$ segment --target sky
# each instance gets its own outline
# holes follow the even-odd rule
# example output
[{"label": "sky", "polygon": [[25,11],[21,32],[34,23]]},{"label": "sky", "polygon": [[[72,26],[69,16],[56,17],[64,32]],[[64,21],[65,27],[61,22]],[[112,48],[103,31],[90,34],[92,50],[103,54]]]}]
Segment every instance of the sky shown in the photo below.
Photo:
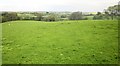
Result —
[{"label": "sky", "polygon": [[90,12],[95,12],[102,11],[110,6],[112,6],[118,3],[120,1],[118,0],[0,0],[0,11],[75,11]]}]

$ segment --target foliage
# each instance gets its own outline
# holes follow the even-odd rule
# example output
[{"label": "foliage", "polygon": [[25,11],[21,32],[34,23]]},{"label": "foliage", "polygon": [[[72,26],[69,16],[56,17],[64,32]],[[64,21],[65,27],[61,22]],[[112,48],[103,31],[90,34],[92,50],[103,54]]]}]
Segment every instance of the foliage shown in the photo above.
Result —
[{"label": "foliage", "polygon": [[61,18],[67,18],[67,15],[61,15]]},{"label": "foliage", "polygon": [[42,16],[44,15],[41,13],[36,13],[35,16],[37,17],[34,17],[34,20],[40,21],[44,18]]},{"label": "foliage", "polygon": [[107,9],[110,14],[114,15],[118,15],[120,12],[120,5],[116,5],[108,7],[108,9]]},{"label": "foliage", "polygon": [[73,12],[69,17],[70,20],[81,20],[83,17],[82,12]]},{"label": "foliage", "polygon": [[2,12],[2,22],[11,21],[18,20],[18,17],[16,12]]},{"label": "foliage", "polygon": [[57,20],[55,18],[55,16],[50,16],[52,15],[44,17],[43,21],[49,21],[49,22]]},{"label": "foliage", "polygon": [[2,21],[2,16],[0,14],[0,24]]},{"label": "foliage", "polygon": [[103,17],[103,14],[101,12],[97,12],[97,14],[92,18],[95,20],[100,20],[101,19],[102,21]]},{"label": "foliage", "polygon": [[109,12],[106,14],[109,14],[109,17],[110,15],[112,20],[118,18],[116,17],[120,16],[120,5],[118,5],[120,4],[108,7],[106,11]]},{"label": "foliage", "polygon": [[22,20],[34,20],[34,15],[29,13],[18,13],[19,19]]}]

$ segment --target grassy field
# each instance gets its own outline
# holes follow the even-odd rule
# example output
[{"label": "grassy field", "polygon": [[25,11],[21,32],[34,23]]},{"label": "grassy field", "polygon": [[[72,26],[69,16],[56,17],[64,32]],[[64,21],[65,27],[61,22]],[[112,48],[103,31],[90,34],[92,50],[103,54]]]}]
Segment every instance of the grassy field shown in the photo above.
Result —
[{"label": "grassy field", "polygon": [[49,22],[29,21],[21,21],[7,22],[2,24],[2,38],[3,44],[2,48],[3,52],[3,64],[68,64],[66,63],[71,64],[117,64],[118,58],[118,23],[117,21],[113,21],[93,20],[83,20],[79,21],[74,21],[54,22]]}]

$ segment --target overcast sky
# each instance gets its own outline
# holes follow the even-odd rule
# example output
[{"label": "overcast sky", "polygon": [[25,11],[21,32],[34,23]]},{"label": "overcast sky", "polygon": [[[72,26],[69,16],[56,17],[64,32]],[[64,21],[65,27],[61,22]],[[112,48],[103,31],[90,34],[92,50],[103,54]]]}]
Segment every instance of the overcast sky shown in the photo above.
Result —
[{"label": "overcast sky", "polygon": [[0,11],[76,11],[89,12],[93,12],[102,11],[108,7],[113,5],[117,4],[119,0],[0,0]]}]

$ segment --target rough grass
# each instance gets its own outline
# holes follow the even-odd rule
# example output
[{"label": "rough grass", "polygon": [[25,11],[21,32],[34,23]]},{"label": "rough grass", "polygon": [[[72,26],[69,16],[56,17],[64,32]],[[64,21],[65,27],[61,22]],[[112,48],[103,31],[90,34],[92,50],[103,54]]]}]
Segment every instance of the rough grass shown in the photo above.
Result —
[{"label": "rough grass", "polygon": [[84,20],[82,21],[75,21],[55,22],[49,22],[29,21],[17,21],[4,23],[2,24],[3,32],[3,39],[2,37],[3,45],[3,64],[67,64],[65,63],[72,64],[117,64],[118,58],[118,34],[118,26],[117,21],[112,21],[94,20]]}]

